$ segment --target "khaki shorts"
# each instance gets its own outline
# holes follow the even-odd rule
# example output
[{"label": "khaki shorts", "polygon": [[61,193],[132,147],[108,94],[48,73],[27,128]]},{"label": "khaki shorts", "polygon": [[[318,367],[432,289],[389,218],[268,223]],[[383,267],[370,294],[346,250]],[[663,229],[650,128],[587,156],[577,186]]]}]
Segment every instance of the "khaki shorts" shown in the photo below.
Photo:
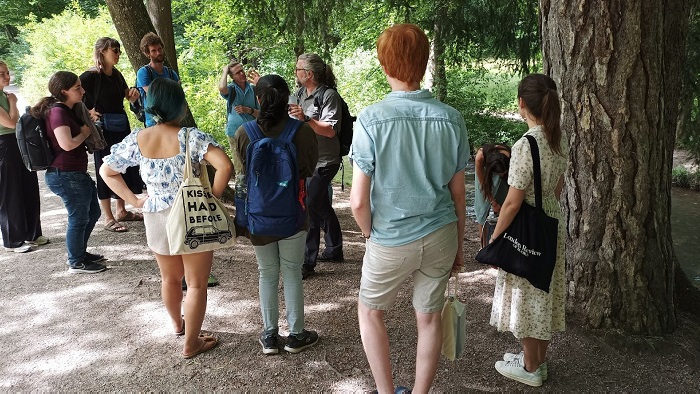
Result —
[{"label": "khaki shorts", "polygon": [[368,240],[364,257],[359,295],[359,300],[370,309],[387,310],[393,305],[400,289],[407,278],[412,275],[414,284],[413,295],[413,306],[416,311],[422,313],[433,313],[441,311],[444,303],[444,294],[457,251],[457,223],[453,222],[416,241],[400,246],[383,246]]},{"label": "khaki shorts", "polygon": [[150,249],[154,252],[161,255],[170,255],[169,244],[167,236],[167,221],[171,208],[167,208],[166,210],[155,212],[143,212],[144,218],[144,224],[146,232],[147,244]]}]

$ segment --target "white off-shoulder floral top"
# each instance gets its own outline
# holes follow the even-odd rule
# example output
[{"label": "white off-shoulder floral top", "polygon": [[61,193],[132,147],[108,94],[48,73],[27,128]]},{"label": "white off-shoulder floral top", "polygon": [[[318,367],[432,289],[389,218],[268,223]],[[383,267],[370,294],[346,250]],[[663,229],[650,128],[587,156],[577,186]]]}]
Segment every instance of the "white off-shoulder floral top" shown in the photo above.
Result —
[{"label": "white off-shoulder floral top", "polygon": [[[157,212],[167,209],[173,204],[175,196],[184,178],[185,148],[185,136],[187,132],[187,128],[182,128],[178,134],[180,145],[180,153],[175,156],[167,158],[149,158],[142,156],[137,141],[137,137],[141,129],[136,129],[121,142],[112,146],[110,155],[106,156],[102,161],[115,171],[124,173],[128,167],[140,166],[140,174],[147,188],[148,197],[143,207],[143,212]],[[189,128],[189,143],[194,175],[199,177],[200,169],[200,163],[206,164],[203,157],[211,145],[219,147],[212,136],[194,128]]]}]

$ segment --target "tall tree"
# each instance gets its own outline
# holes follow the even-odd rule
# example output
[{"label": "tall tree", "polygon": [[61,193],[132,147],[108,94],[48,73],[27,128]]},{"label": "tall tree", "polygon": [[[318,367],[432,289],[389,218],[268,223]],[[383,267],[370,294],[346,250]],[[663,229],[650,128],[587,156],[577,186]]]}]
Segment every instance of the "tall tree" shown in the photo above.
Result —
[{"label": "tall tree", "polygon": [[[147,8],[153,11],[153,15],[149,15],[146,6],[142,0],[106,0],[111,17],[121,41],[125,48],[134,72],[149,61],[140,50],[140,41],[146,33],[155,31],[164,42],[166,54],[165,64],[177,71],[177,58],[175,50],[174,37],[172,22],[171,0],[148,0],[150,4]],[[180,123],[184,126],[197,126],[188,106],[186,118]],[[160,27],[160,30],[155,29],[152,20],[156,20],[156,25]]]},{"label": "tall tree", "polygon": [[567,216],[567,255],[570,310],[582,315],[591,327],[619,328],[632,333],[657,334],[673,331],[677,325],[674,280],[677,266],[672,245],[670,221],[671,169],[689,10],[687,0],[600,0],[577,2],[565,0],[540,0],[544,69],[558,84],[562,101],[562,128],[568,135],[570,150],[563,205]]}]

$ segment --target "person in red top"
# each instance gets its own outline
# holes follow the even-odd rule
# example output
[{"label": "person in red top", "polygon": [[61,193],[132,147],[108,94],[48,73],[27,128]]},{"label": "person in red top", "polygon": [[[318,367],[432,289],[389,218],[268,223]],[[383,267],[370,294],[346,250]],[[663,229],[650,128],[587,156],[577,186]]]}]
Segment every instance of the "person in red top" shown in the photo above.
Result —
[{"label": "person in red top", "polygon": [[87,172],[88,159],[85,141],[91,133],[89,127],[79,120],[74,111],[74,106],[81,101],[85,92],[77,75],[67,71],[57,71],[50,79],[48,86],[51,96],[41,99],[38,104],[31,109],[32,114],[45,119],[48,140],[55,158],[50,167],[46,170],[45,181],[50,190],[62,199],[68,214],[68,224],[66,234],[66,244],[68,255],[69,273],[95,273],[104,271],[106,267],[98,262],[105,260],[103,256],[86,252],[87,243],[93,229],[100,216],[100,212],[95,183]]}]

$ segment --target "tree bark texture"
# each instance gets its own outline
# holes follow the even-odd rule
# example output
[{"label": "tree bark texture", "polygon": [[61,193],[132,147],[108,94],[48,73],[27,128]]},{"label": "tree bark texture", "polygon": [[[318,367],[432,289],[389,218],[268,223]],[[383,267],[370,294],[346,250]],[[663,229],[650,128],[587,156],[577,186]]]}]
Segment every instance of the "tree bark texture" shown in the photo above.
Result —
[{"label": "tree bark texture", "polygon": [[619,328],[631,333],[658,334],[674,331],[677,323],[674,294],[675,256],[672,244],[670,220],[672,155],[678,114],[688,15],[688,5],[686,0],[540,0],[544,69],[557,83],[562,101],[562,129],[569,139],[569,165],[562,202],[567,223],[567,256],[568,310],[583,315],[590,326],[597,328]]},{"label": "tree bark texture", "polygon": [[445,52],[445,40],[446,42],[445,32],[446,28],[444,24],[447,23],[447,15],[448,3],[443,0],[435,1],[434,7],[435,13],[435,17],[433,25],[433,36],[432,51],[430,65],[430,71],[432,75],[432,88],[434,96],[439,100],[444,102],[447,95],[447,81],[444,56]]},{"label": "tree bark texture", "polygon": [[162,39],[165,45],[164,49],[166,57],[170,67],[179,73],[175,46],[172,13],[171,0],[146,0],[146,6],[149,17],[155,29],[156,34]]},{"label": "tree bark texture", "polygon": [[[172,16],[169,0],[149,0],[152,4],[148,6],[154,9],[155,14],[150,16],[145,4],[142,0],[107,0],[108,8],[122,45],[125,49],[134,72],[150,61],[140,50],[140,41],[146,33],[157,31],[150,20],[155,19],[167,37],[162,36],[158,30],[158,34],[164,43],[166,55],[165,64],[177,71],[177,57],[175,49],[172,22]],[[188,105],[186,116],[180,124],[186,127],[197,127]],[[158,19],[163,18],[168,21],[166,26],[165,22]],[[174,60],[170,61],[171,56]]]},{"label": "tree bark texture", "polygon": [[126,52],[132,67],[135,73],[142,66],[148,63],[149,59],[142,54],[139,47],[142,37],[149,32],[156,32],[150,19],[145,5],[142,0],[108,0],[106,1],[111,18],[119,35],[122,47]]}]

